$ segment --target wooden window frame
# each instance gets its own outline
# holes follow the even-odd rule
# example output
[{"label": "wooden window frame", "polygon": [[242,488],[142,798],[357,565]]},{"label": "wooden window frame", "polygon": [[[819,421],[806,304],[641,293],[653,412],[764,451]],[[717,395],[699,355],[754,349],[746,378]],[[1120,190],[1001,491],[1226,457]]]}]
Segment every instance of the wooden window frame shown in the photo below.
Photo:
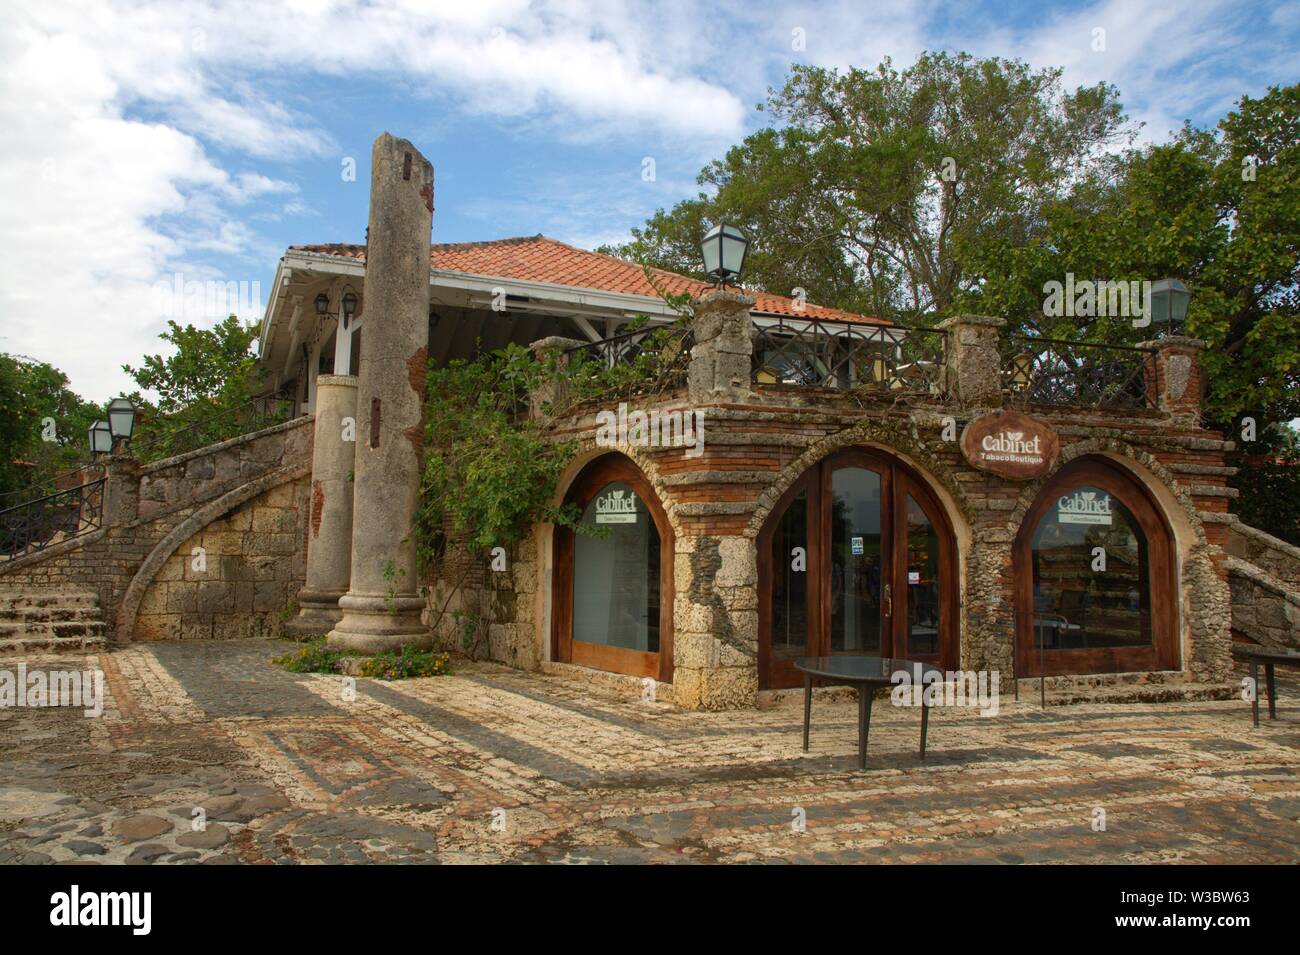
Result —
[{"label": "wooden window frame", "polygon": [[756,541],[759,589],[759,683],[761,689],[787,688],[802,685],[802,677],[789,661],[773,659],[771,648],[773,565],[771,552],[772,538],[787,508],[800,492],[808,491],[808,620],[811,656],[830,655],[831,587],[826,565],[831,537],[831,482],[834,471],[848,466],[875,470],[881,477],[882,522],[881,533],[891,571],[892,609],[888,626],[888,652],[883,655],[898,655],[895,648],[906,647],[907,615],[905,597],[908,585],[906,560],[896,559],[900,551],[906,553],[906,497],[910,493],[932,523],[939,541],[939,568],[941,577],[939,653],[908,657],[955,669],[959,655],[958,561],[955,531],[945,508],[920,475],[900,459],[883,450],[854,447],[835,452],[809,467],[783,494],[766,519]]},{"label": "wooden window frame", "polygon": [[[1160,507],[1148,489],[1132,473],[1102,457],[1087,456],[1066,464],[1045,484],[1026,513],[1013,546],[1013,571],[1016,613],[1016,672],[1018,676],[1057,675],[1174,670],[1180,665],[1177,635],[1177,596],[1174,535]],[[1118,499],[1133,515],[1146,538],[1152,642],[1150,647],[1115,647],[1080,650],[1044,650],[1041,655],[1033,646],[1033,585],[1032,540],[1038,524],[1063,493],[1082,484],[1099,487]]]},{"label": "wooden window frame", "polygon": [[673,675],[674,534],[665,512],[653,488],[633,461],[621,454],[609,454],[596,459],[587,465],[573,482],[565,498],[565,504],[575,504],[581,513],[607,484],[618,482],[627,483],[646,506],[660,538],[659,597],[659,652],[652,653],[573,640],[574,557],[575,531],[557,525],[553,540],[553,567],[552,660],[671,683]]}]

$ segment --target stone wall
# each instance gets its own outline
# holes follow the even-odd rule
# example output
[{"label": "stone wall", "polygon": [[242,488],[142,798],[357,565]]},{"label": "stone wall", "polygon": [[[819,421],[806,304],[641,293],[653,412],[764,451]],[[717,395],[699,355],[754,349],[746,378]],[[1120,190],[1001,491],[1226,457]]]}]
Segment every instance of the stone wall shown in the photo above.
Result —
[{"label": "stone wall", "polygon": [[[1011,672],[1013,648],[1012,546],[1023,515],[1048,477],[1030,483],[1010,481],[968,466],[956,440],[944,440],[945,417],[955,418],[956,434],[976,413],[937,403],[865,406],[845,393],[760,386],[748,401],[706,406],[704,454],[688,459],[680,448],[596,448],[594,413],[554,423],[554,439],[575,441],[579,450],[565,482],[602,451],[617,450],[634,460],[655,489],[675,530],[674,698],[681,706],[724,709],[753,703],[757,688],[758,601],[755,538],[782,493],[814,462],[849,445],[882,448],[901,457],[919,471],[948,510],[961,550],[961,666]],[[1093,410],[1035,409],[1062,437],[1059,467],[1083,454],[1103,454],[1155,490],[1178,536],[1183,568],[1181,653],[1186,678],[1212,682],[1227,679],[1230,667],[1228,621],[1230,602],[1224,556],[1231,495],[1222,455],[1232,445],[1190,422],[1173,422],[1161,412],[1106,413]],[[481,607],[491,631],[490,655],[494,659],[530,668],[545,656],[549,577],[543,554],[547,529],[542,527],[511,560],[511,570],[485,584],[495,600]],[[642,407],[646,410],[700,409],[680,393]]]},{"label": "stone wall", "polygon": [[135,640],[235,638],[278,636],[305,576],[305,532],[310,482],[304,476],[267,490],[186,538],[164,561],[140,598],[133,634]]},{"label": "stone wall", "polygon": [[1293,591],[1300,591],[1300,548],[1281,540],[1253,527],[1235,522],[1227,526],[1226,549],[1229,554],[1254,565],[1275,579],[1284,583]]},{"label": "stone wall", "polygon": [[[228,636],[279,631],[280,616],[303,583],[312,418],[305,417],[140,468],[130,495],[135,515],[120,523],[0,565],[0,583],[39,590],[71,585],[95,592],[117,642],[141,638]],[[201,578],[176,569],[199,546],[206,547],[206,566],[211,576]],[[257,618],[241,628],[227,618],[244,606]],[[144,633],[136,634],[137,615],[147,607]]]}]

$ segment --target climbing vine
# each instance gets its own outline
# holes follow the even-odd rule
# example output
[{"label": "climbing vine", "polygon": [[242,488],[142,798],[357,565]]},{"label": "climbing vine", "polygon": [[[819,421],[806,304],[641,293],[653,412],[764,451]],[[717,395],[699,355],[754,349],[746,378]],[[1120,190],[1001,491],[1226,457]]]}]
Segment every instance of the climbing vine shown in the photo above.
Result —
[{"label": "climbing vine", "polygon": [[[516,344],[466,360],[455,360],[428,372],[425,409],[425,456],[419,507],[416,516],[417,552],[423,568],[441,564],[447,589],[440,607],[433,609],[437,629],[454,596],[498,547],[509,553],[533,524],[547,522],[580,530],[577,508],[553,504],[558,477],[576,449],[573,441],[558,440],[548,434],[547,420],[572,414],[582,408],[640,395],[649,398],[684,380],[686,329],[681,322],[629,337],[627,346],[613,352],[597,349],[537,355]],[[624,325],[624,334],[645,328],[646,318]]]}]

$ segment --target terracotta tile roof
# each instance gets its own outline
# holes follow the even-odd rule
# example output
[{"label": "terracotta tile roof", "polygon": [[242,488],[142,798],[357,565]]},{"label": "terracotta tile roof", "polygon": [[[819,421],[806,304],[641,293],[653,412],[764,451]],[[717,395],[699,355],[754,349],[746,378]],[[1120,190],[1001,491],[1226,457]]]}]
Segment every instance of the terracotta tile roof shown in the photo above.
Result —
[{"label": "terracotta tile roof", "polygon": [[[510,238],[492,241],[433,245],[431,259],[432,268],[474,275],[543,282],[579,288],[654,297],[660,295],[640,265],[610,256],[577,248],[539,234],[535,236]],[[792,298],[747,289],[756,298],[755,313],[856,322],[889,324],[884,320],[808,303],[798,312]],[[704,283],[675,273],[652,268],[651,274],[661,290],[670,294],[697,293],[708,287]],[[361,260],[365,259],[365,246],[352,244],[292,245],[290,250]]]}]

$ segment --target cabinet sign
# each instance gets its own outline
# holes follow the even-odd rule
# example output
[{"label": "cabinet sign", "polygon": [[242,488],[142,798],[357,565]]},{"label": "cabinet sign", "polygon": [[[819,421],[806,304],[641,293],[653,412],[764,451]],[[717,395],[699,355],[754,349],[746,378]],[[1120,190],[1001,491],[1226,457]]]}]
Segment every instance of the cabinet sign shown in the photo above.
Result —
[{"label": "cabinet sign", "polygon": [[964,457],[973,466],[1012,480],[1029,480],[1041,477],[1050,471],[1059,453],[1059,436],[1048,424],[1015,412],[1002,412],[982,416],[970,422],[962,434],[961,443]]}]

